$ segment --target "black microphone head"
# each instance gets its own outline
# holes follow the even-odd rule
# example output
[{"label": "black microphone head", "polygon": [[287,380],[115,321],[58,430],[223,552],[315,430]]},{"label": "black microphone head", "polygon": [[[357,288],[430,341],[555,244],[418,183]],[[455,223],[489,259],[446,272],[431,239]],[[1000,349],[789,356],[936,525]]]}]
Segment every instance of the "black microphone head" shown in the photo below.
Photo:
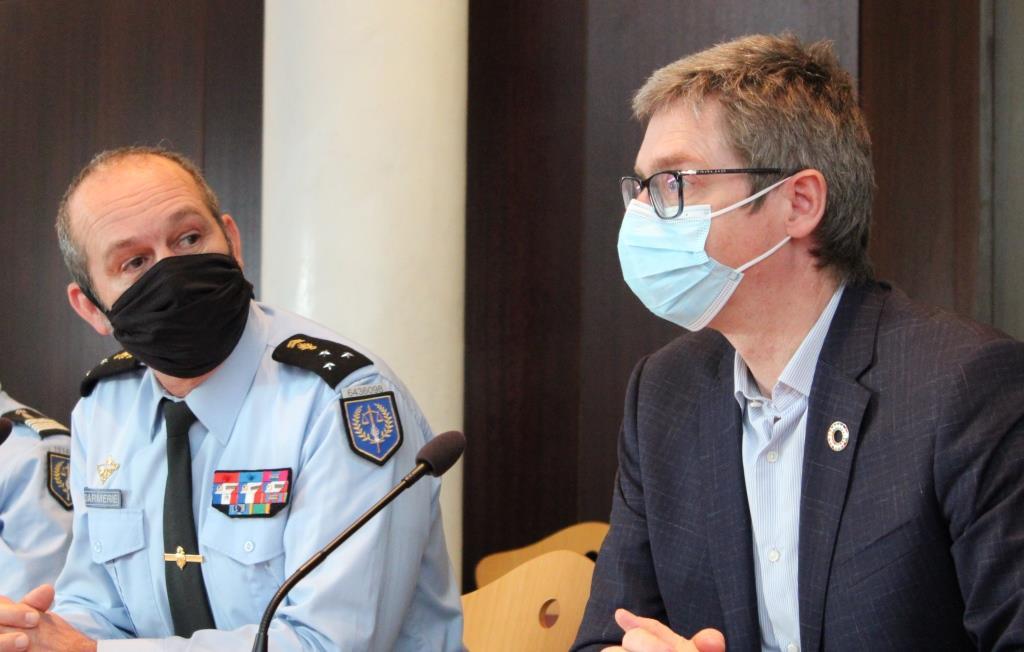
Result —
[{"label": "black microphone head", "polygon": [[465,436],[461,432],[455,431],[447,431],[436,436],[422,447],[418,453],[416,459],[417,464],[427,464],[430,474],[436,477],[445,473],[461,456],[465,448],[466,442]]},{"label": "black microphone head", "polygon": [[4,418],[0,418],[0,442],[4,442],[10,434],[13,429],[13,422],[8,419]]}]

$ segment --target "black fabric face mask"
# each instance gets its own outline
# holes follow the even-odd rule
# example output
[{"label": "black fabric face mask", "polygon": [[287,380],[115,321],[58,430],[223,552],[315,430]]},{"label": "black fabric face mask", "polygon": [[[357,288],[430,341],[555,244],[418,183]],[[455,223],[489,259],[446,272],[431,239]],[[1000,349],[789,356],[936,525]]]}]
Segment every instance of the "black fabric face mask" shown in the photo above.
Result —
[{"label": "black fabric face mask", "polygon": [[213,370],[229,356],[240,339],[247,321],[250,300],[253,296],[253,288],[232,256],[220,254],[196,254],[167,257],[156,263],[125,291],[106,314],[114,330],[113,335],[125,349],[153,369],[177,378],[194,378]]}]

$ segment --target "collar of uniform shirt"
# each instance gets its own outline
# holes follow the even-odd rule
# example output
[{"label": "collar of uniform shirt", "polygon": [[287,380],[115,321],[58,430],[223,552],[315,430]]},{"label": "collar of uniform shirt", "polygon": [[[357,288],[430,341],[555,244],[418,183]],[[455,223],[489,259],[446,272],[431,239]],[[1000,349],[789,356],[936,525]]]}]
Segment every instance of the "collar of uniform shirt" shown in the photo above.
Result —
[{"label": "collar of uniform shirt", "polygon": [[785,392],[785,388],[791,389],[805,397],[809,397],[818,359],[833,317],[846,285],[841,283],[799,347],[787,364],[773,389],[770,399],[762,395],[746,364],[737,351],[734,358],[734,380],[735,396],[741,409],[745,407],[746,402],[752,400],[773,401]]},{"label": "collar of uniform shirt", "polygon": [[[241,338],[233,351],[212,376],[190,392],[186,398],[188,405],[199,421],[217,440],[221,445],[226,445],[229,439],[243,401],[255,377],[269,342],[269,331],[264,314],[256,302],[251,302],[247,322]],[[154,418],[161,398],[172,398],[160,385],[151,371],[147,370],[151,390],[152,403],[151,408]]]}]

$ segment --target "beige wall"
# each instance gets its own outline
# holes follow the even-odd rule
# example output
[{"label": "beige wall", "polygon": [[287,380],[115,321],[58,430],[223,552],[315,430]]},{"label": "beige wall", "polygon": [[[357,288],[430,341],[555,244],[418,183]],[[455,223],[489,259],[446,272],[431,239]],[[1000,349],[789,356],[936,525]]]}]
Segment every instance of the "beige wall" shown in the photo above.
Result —
[{"label": "beige wall", "polygon": [[[363,344],[385,359],[412,391],[436,432],[463,427],[464,213],[467,35],[467,0],[397,0],[381,2],[267,0],[266,7],[263,167],[262,295],[266,301],[310,317]],[[457,575],[461,566],[461,464],[445,476],[442,495],[447,540]]]}]

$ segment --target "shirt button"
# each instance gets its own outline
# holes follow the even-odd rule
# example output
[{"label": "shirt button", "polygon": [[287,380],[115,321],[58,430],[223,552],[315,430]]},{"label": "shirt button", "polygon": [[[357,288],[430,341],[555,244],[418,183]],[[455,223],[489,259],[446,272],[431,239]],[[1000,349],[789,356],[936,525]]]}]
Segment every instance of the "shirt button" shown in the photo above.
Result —
[{"label": "shirt button", "polygon": [[749,404],[751,408],[759,408],[762,406],[762,402],[759,400],[751,400]]},{"label": "shirt button", "polygon": [[779,453],[775,450],[767,452],[766,458],[769,463],[774,463],[778,461],[779,457]]},{"label": "shirt button", "polygon": [[790,643],[787,647],[787,652],[799,652],[799,647],[794,643]]},{"label": "shirt button", "polygon": [[93,543],[93,547],[94,551],[98,553],[102,552],[102,546],[101,542],[97,541]]},{"label": "shirt button", "polygon": [[255,547],[254,542],[250,540],[251,541],[246,541],[243,546],[243,548],[246,553],[252,553]]},{"label": "shirt button", "polygon": [[779,561],[781,557],[781,554],[776,548],[769,549],[768,558],[770,562],[774,563]]}]

